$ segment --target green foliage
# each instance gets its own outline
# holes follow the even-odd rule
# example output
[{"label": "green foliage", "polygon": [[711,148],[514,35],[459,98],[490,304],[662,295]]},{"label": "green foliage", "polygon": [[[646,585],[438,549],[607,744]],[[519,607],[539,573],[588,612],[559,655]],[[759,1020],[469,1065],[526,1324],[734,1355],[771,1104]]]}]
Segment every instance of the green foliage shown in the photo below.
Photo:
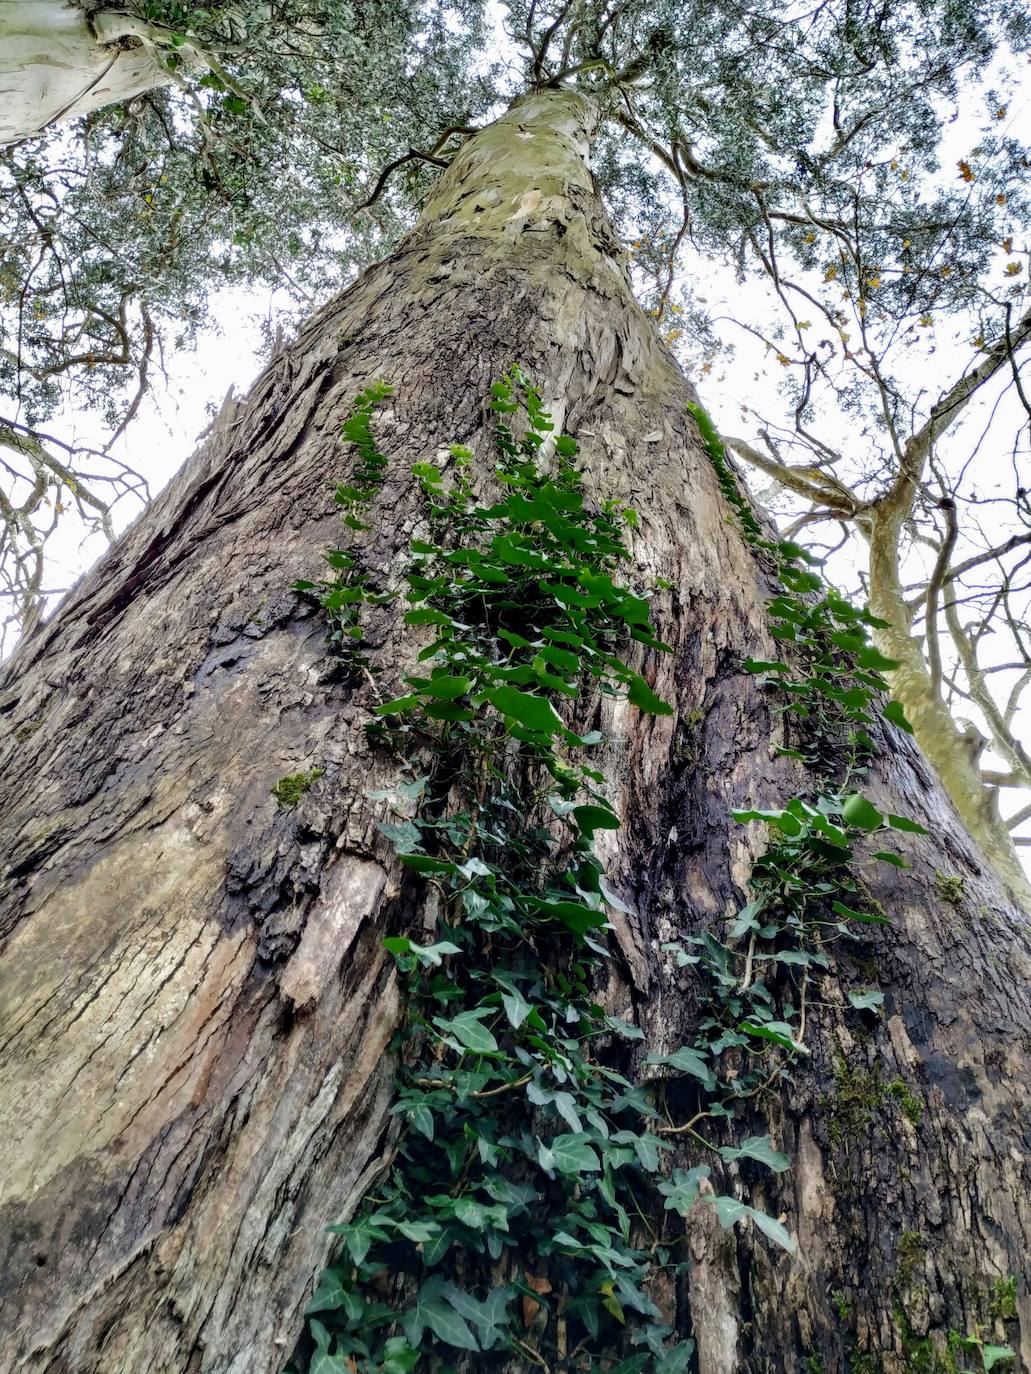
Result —
[{"label": "green foliage", "polygon": [[[516,367],[491,388],[497,450],[494,491],[485,499],[470,476],[472,452],[455,445],[446,469],[421,461],[412,469],[426,496],[431,538],[412,541],[406,620],[425,640],[400,695],[379,705],[369,733],[407,761],[413,776],[386,795],[397,817],[379,823],[414,883],[435,888],[436,927],[431,944],[398,933],[385,941],[405,982],[405,1017],[395,1045],[401,1061],[394,1112],[404,1125],[392,1170],[337,1233],[343,1249],[311,1303],[314,1369],[408,1370],[428,1356],[449,1368],[459,1352],[477,1353],[477,1369],[514,1356],[552,1366],[559,1334],[596,1370],[686,1370],[693,1343],[676,1339],[648,1293],[657,1273],[682,1271],[684,1230],[671,1219],[710,1205],[723,1228],[749,1221],[778,1247],[792,1252],[795,1240],[778,1219],[707,1184],[714,1166],[743,1162],[780,1174],[791,1162],[765,1135],[720,1143],[804,1053],[805,989],[829,967],[828,948],[856,924],[881,922],[850,870],[873,833],[921,827],[881,811],[847,785],[873,746],[865,730],[884,684],[864,640],[866,620],[809,571],[797,546],[767,541],[756,521],[743,520],[746,538],[777,563],[782,588],[772,611],[806,676],[782,663],[748,665],[785,694],[784,715],[805,719],[813,768],[838,762],[843,786],[777,810],[734,813],[769,825],[771,841],[750,875],[749,899],[722,940],[710,931],[663,947],[679,966],[696,970],[701,1013],[692,1043],[643,1058],[651,1073],[643,1084],[629,1071],[640,1029],[605,1012],[594,992],[603,976],[609,911],[625,910],[593,846],[597,832],[621,826],[588,753],[607,742],[580,720],[582,698],[608,695],[657,714],[671,709],[624,654],[666,652],[650,627],[648,598],[625,584],[629,512],[610,502],[592,509],[583,494],[576,441],[555,431],[532,384]],[[359,450],[359,467],[345,493],[349,529],[365,533],[385,463],[369,429],[373,408],[390,390],[381,386],[359,397],[344,434]],[[332,583],[299,585],[327,610],[334,648],[360,643],[362,610],[377,597],[352,553]],[[886,1095],[875,1076],[852,1083],[842,1065],[834,1130],[859,1126]],[[705,1160],[687,1170],[663,1168],[670,1129]],[[884,997],[871,990],[853,997],[856,1008],[876,1008]],[[669,1085],[689,1121],[674,1127]],[[722,446],[708,436],[718,472]],[[524,415],[518,438],[507,417]]]},{"label": "green foliage", "polygon": [[307,772],[303,771],[284,776],[270,790],[280,809],[292,809],[318,778],[324,775],[324,768],[316,767]]},{"label": "green foliage", "polygon": [[[406,1018],[397,1043],[403,1060],[394,1112],[405,1124],[393,1170],[338,1233],[344,1249],[310,1306],[318,1360],[354,1361],[360,1371],[409,1367],[430,1353],[447,1363],[459,1351],[553,1359],[558,1310],[570,1341],[602,1368],[685,1370],[692,1342],[675,1340],[647,1292],[656,1272],[684,1265],[683,1228],[672,1224],[643,1237],[637,1221],[646,1207],[670,1218],[709,1204],[725,1228],[750,1220],[777,1245],[792,1250],[795,1242],[778,1220],[733,1197],[698,1194],[710,1164],[663,1176],[667,1148],[655,1090],[644,1090],[621,1066],[640,1029],[603,1011],[593,991],[603,968],[608,911],[622,906],[593,848],[594,835],[620,824],[585,753],[605,743],[601,732],[573,724],[584,687],[661,713],[670,709],[621,654],[623,644],[664,652],[650,628],[647,599],[620,581],[629,513],[610,503],[591,510],[583,497],[575,441],[557,434],[530,381],[515,369],[491,391],[496,422],[498,495],[484,502],[467,474],[472,454],[456,446],[448,474],[426,462],[413,470],[426,493],[433,539],[413,541],[407,620],[428,639],[401,695],[379,707],[371,734],[409,759],[432,757],[429,775],[413,778],[393,800],[400,819],[380,824],[416,883],[432,883],[439,897],[433,944],[396,934],[386,941],[406,982]],[[679,1079],[703,1116],[727,1118],[756,1088],[719,1074],[715,1022],[692,1045],[656,1060],[667,1081]],[[762,1135],[729,1146],[706,1144],[715,1157],[783,1171],[790,1161]],[[369,453],[370,393],[364,393],[346,435]],[[544,1334],[528,1331],[521,1315],[524,1298],[546,1313]],[[524,409],[524,429],[517,439],[506,417]],[[365,524],[372,490],[363,492],[359,523]],[[770,1052],[764,1044],[751,1054],[758,1065]],[[757,1023],[767,1009],[748,999]]]},{"label": "green foliage", "polygon": [[924,1104],[922,1100],[911,1092],[904,1080],[900,1078],[895,1078],[886,1085],[885,1092],[897,1102],[901,1112],[913,1126],[918,1126],[922,1119],[924,1111]]},{"label": "green foliage", "polygon": [[990,1309],[991,1315],[1005,1321],[1016,1319],[1017,1280],[1015,1276],[1011,1275],[1004,1278],[997,1278],[994,1282],[991,1293]]},{"label": "green foliage", "polygon": [[[297,581],[292,588],[314,599],[325,614],[329,625],[327,641],[333,651],[353,670],[365,662],[361,647],[362,633],[360,613],[363,606],[380,604],[390,599],[388,595],[378,592],[362,562],[360,550],[333,548],[323,554],[335,576],[317,582]],[[368,531],[366,520],[385,473],[388,461],[377,449],[370,427],[372,412],[394,389],[381,381],[360,394],[344,426],[343,437],[357,448],[358,462],[350,482],[339,484],[333,496],[341,511],[344,526],[353,533]]]}]

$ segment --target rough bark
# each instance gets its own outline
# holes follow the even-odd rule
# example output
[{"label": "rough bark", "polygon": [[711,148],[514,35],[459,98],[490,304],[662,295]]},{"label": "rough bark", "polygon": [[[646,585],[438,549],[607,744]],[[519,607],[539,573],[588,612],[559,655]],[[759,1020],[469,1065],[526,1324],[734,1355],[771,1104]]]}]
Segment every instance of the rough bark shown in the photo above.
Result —
[{"label": "rough bark", "polygon": [[[416,884],[403,881],[364,791],[390,783],[394,765],[362,732],[377,699],[369,682],[343,683],[326,657],[322,625],[288,589],[339,536],[329,491],[348,463],[339,427],[357,391],[383,377],[397,392],[375,421],[380,448],[392,457],[368,557],[384,584],[398,584],[408,541],[425,517],[409,465],[457,440],[490,458],[483,396],[499,372],[518,359],[582,447],[594,496],[629,501],[641,515],[633,552],[643,575],[671,583],[654,601],[658,632],[676,651],[644,666],[675,714],[645,719],[623,703],[599,703],[615,800],[626,821],[607,857],[620,891],[636,912],[615,927],[621,971],[606,995],[639,1019],[656,1051],[681,1045],[693,1014],[692,972],[671,967],[660,943],[719,923],[738,908],[762,828],[734,826],[729,808],[777,803],[810,784],[774,747],[782,727],[742,659],[774,656],[763,608],[769,581],[737,532],[684,404],[693,395],[632,298],[622,257],[584,164],[594,111],[571,92],[531,96],[465,146],[402,247],[312,320],[159,501],[15,657],[0,701],[4,854],[0,973],[1,1371],[278,1374],[298,1334],[301,1308],[330,1247],[324,1226],[345,1216],[384,1157],[397,993],[380,938],[427,919]],[[868,875],[891,918],[833,972],[808,1020],[809,1061],[774,1109],[773,1134],[796,1163],[774,1186],[760,1174],[729,1177],[799,1232],[798,1259],[772,1253],[760,1238],[689,1220],[690,1280],[670,1301],[679,1327],[697,1337],[701,1372],[936,1368],[913,1363],[912,1341],[986,1325],[1031,1358],[1031,1313],[1025,1276],[1020,1279],[1021,1324],[990,1315],[992,1281],[1023,1273],[1031,1242],[1027,1156],[1028,937],[912,743],[890,729],[867,793],[924,821],[932,833],[907,845],[914,870]],[[413,658],[412,634],[388,606],[370,630],[387,691]],[[843,989],[872,971],[887,994],[882,1020],[845,1010]],[[325,768],[294,810],[279,810],[269,790],[284,773]]]},{"label": "rough bark", "polygon": [[149,27],[125,13],[100,11],[88,16],[85,7],[62,0],[2,0],[0,7],[0,147],[33,136],[59,120],[84,115],[110,104],[131,99],[170,80],[168,71],[162,67],[153,47],[141,42]]}]

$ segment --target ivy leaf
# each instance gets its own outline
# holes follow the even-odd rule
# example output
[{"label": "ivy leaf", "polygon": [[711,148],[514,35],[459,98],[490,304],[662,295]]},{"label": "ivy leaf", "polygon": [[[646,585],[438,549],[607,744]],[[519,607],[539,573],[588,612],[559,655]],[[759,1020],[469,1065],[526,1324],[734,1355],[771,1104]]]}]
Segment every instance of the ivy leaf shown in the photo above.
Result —
[{"label": "ivy leaf", "polygon": [[346,1297],[340,1269],[330,1268],[322,1272],[317,1290],[305,1309],[306,1316],[322,1311],[335,1311],[345,1305]]},{"label": "ivy leaf", "polygon": [[1016,1360],[1016,1355],[1013,1349],[1008,1346],[1000,1346],[985,1344],[981,1350],[985,1371],[991,1371],[995,1365],[1001,1362]]},{"label": "ivy leaf", "polygon": [[429,873],[436,874],[453,873],[457,871],[457,866],[452,862],[438,859],[428,855],[408,853],[400,855],[401,863],[406,867],[420,873]]},{"label": "ivy leaf", "polygon": [[441,1228],[437,1223],[429,1221],[395,1221],[394,1224],[399,1232],[414,1243],[423,1243],[430,1240],[439,1233]]},{"label": "ivy leaf", "polygon": [[698,1078],[707,1088],[715,1087],[715,1079],[711,1069],[700,1052],[689,1047],[682,1047],[673,1054],[666,1056],[648,1056],[645,1061],[646,1064],[666,1065],[681,1072]]},{"label": "ivy leaf", "polygon": [[449,1304],[439,1299],[433,1298],[421,1305],[421,1312],[425,1323],[438,1338],[457,1349],[478,1351],[480,1347],[465,1319]]},{"label": "ivy leaf", "polygon": [[548,1147],[539,1142],[538,1159],[542,1167],[548,1172],[556,1171],[566,1175],[576,1175],[601,1171],[601,1165],[595,1150],[578,1134],[563,1134],[553,1139]]},{"label": "ivy leaf", "polygon": [[531,730],[551,734],[563,729],[563,723],[552,704],[545,698],[508,686],[501,686],[487,693],[487,699],[504,715]]},{"label": "ivy leaf", "polygon": [[718,1151],[724,1160],[731,1161],[741,1158],[749,1158],[759,1161],[777,1173],[783,1172],[789,1168],[791,1162],[789,1156],[771,1147],[770,1136],[749,1136],[736,1147],[723,1147]]},{"label": "ivy leaf", "polygon": [[690,1339],[680,1342],[666,1351],[658,1361],[655,1367],[655,1374],[686,1374],[695,1348],[695,1342]]},{"label": "ivy leaf", "polygon": [[860,795],[855,794],[846,798],[842,810],[842,816],[846,823],[865,830],[872,830],[878,828],[883,822],[884,818],[877,808]]},{"label": "ivy leaf", "polygon": [[764,821],[779,828],[785,835],[792,838],[798,836],[804,827],[797,817],[787,810],[780,811],[752,809],[748,810],[731,810],[731,817],[740,824],[755,820]]},{"label": "ivy leaf", "polygon": [[450,1020],[438,1017],[434,1018],[434,1024],[443,1030],[450,1032],[461,1045],[477,1054],[497,1051],[498,1045],[494,1036],[481,1022],[481,1018],[490,1014],[490,1008],[481,1008],[463,1012]]},{"label": "ivy leaf", "polygon": [[375,708],[374,714],[378,716],[386,716],[396,714],[402,714],[412,709],[419,704],[421,698],[416,694],[409,694],[389,701]]},{"label": "ivy leaf", "polygon": [[899,701],[891,700],[885,706],[882,713],[885,718],[909,734],[913,735],[913,728],[906,715],[903,707]]},{"label": "ivy leaf", "polygon": [[443,1295],[459,1314],[476,1327],[482,1350],[490,1350],[505,1334],[504,1329],[511,1320],[510,1306],[516,1290],[508,1286],[493,1288],[482,1302],[450,1281],[444,1286]]},{"label": "ivy leaf", "polygon": [[425,679],[414,680],[413,685],[417,685],[423,695],[444,700],[454,700],[466,694],[472,685],[470,677],[462,675],[442,675]]},{"label": "ivy leaf", "polygon": [[535,910],[543,915],[551,917],[559,921],[577,934],[582,935],[588,930],[601,927],[608,923],[605,913],[584,903],[562,900],[549,901],[537,899],[534,903]]},{"label": "ivy leaf", "polygon": [[674,1210],[685,1218],[697,1200],[701,1182],[710,1176],[710,1168],[705,1165],[699,1165],[686,1172],[679,1169],[674,1170],[671,1180],[662,1180],[657,1185],[658,1190],[666,1199],[664,1206],[666,1210]]},{"label": "ivy leaf", "polygon": [[849,907],[840,901],[834,900],[832,904],[833,911],[844,919],[866,924],[890,925],[888,918],[880,914],[868,912],[859,912]]},{"label": "ivy leaf", "polygon": [[404,1337],[391,1337],[384,1345],[384,1361],[380,1368],[382,1374],[408,1374],[415,1369],[421,1358],[421,1353],[409,1345]]},{"label": "ivy leaf", "polygon": [[533,1010],[532,1006],[518,989],[513,987],[502,994],[502,1004],[510,1024],[516,1029],[520,1027]]},{"label": "ivy leaf", "polygon": [[796,1041],[791,1026],[784,1022],[775,1020],[760,1022],[750,1019],[744,1019],[737,1028],[754,1037],[765,1039],[797,1052],[808,1054],[809,1050],[802,1044]]},{"label": "ivy leaf", "polygon": [[714,1199],[719,1223],[725,1230],[744,1220],[751,1220],[769,1237],[789,1253],[794,1254],[797,1249],[795,1240],[786,1229],[776,1218],[749,1206],[738,1200],[728,1196],[721,1196]]},{"label": "ivy leaf", "polygon": [[875,647],[871,645],[863,648],[857,654],[857,662],[860,668],[877,672],[891,671],[901,666],[901,662],[887,657]]},{"label": "ivy leaf", "polygon": [[907,817],[900,816],[893,814],[888,814],[887,819],[889,824],[892,828],[908,833],[929,834],[928,830],[919,823]]},{"label": "ivy leaf", "polygon": [[621,823],[610,808],[594,805],[582,805],[574,808],[572,814],[580,830],[588,839],[592,838],[597,829],[620,829]]},{"label": "ivy leaf", "polygon": [[657,715],[669,715],[673,714],[673,708],[656,694],[643,677],[636,675],[631,682],[628,691],[628,699],[631,704],[636,706],[644,712]]},{"label": "ivy leaf", "polygon": [[434,1137],[434,1123],[433,1114],[427,1106],[420,1104],[412,1109],[409,1114],[413,1128],[431,1142]]},{"label": "ivy leaf", "polygon": [[900,869],[908,869],[912,866],[905,861],[902,857],[895,853],[887,851],[877,851],[870,856],[873,858],[888,863],[893,866]]},{"label": "ivy leaf", "polygon": [[874,989],[861,992],[848,992],[848,999],[853,1008],[861,1010],[875,1010],[882,1006],[885,1000],[883,992]]},{"label": "ivy leaf", "polygon": [[443,957],[457,954],[461,952],[460,947],[449,941],[441,941],[431,945],[421,946],[410,942],[410,951],[423,965],[431,967],[440,967]]}]

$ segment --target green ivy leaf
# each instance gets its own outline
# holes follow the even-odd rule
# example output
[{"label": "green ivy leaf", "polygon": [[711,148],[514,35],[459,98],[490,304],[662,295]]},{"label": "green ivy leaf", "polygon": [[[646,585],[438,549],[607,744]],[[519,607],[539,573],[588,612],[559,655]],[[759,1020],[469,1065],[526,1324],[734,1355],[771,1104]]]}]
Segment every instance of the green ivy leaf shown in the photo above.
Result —
[{"label": "green ivy leaf", "polygon": [[670,715],[674,712],[672,706],[660,699],[642,676],[636,675],[630,682],[628,693],[628,701],[644,712],[657,715]]},{"label": "green ivy leaf", "polygon": [[760,1022],[750,1019],[746,1019],[738,1024],[738,1029],[753,1037],[765,1039],[791,1050],[802,1053],[809,1054],[808,1048],[794,1039],[793,1028],[786,1022],[775,1020]]},{"label": "green ivy leaf", "polygon": [[490,1015],[490,1008],[479,1008],[465,1011],[450,1019],[434,1017],[434,1024],[439,1028],[452,1034],[462,1046],[476,1053],[485,1053],[498,1051],[498,1044],[491,1031],[481,1024],[482,1017]]},{"label": "green ivy leaf", "polygon": [[913,728],[906,715],[902,704],[895,700],[891,700],[885,706],[882,713],[885,718],[909,734],[913,735]]},{"label": "green ivy leaf", "polygon": [[615,830],[620,828],[621,823],[617,817],[610,808],[594,805],[582,805],[574,808],[572,814],[580,830],[588,839],[592,838],[596,830],[601,829]]},{"label": "green ivy leaf", "polygon": [[866,924],[888,925],[890,922],[887,917],[877,913],[856,911],[838,900],[833,900],[832,905],[833,911],[844,919]]},{"label": "green ivy leaf", "polygon": [[794,1254],[797,1250],[797,1245],[794,1239],[782,1224],[775,1218],[736,1199],[726,1196],[720,1196],[715,1199],[718,1220],[721,1226],[726,1229],[744,1220],[751,1220],[769,1237],[789,1253]]},{"label": "green ivy leaf", "polygon": [[861,795],[855,794],[846,798],[842,810],[842,816],[845,822],[849,824],[865,830],[872,830],[877,828],[885,821],[882,813]]},{"label": "green ivy leaf", "polygon": [[863,992],[849,991],[848,996],[849,1001],[853,1008],[861,1010],[875,1010],[883,1006],[885,998],[883,992],[875,989],[871,989]]},{"label": "green ivy leaf", "polygon": [[901,662],[887,657],[875,647],[871,645],[860,649],[857,654],[857,662],[860,668],[877,672],[891,671],[901,666]]},{"label": "green ivy leaf", "polygon": [[719,1149],[721,1157],[729,1162],[742,1158],[750,1158],[762,1163],[777,1173],[787,1171],[791,1162],[789,1156],[773,1148],[768,1135],[748,1137],[735,1147],[723,1147]]},{"label": "green ivy leaf", "polygon": [[715,1087],[715,1078],[709,1065],[698,1051],[689,1047],[682,1047],[672,1054],[664,1056],[648,1056],[644,1062],[648,1064],[664,1065],[697,1078],[708,1088]]},{"label": "green ivy leaf", "polygon": [[892,814],[887,815],[888,824],[893,828],[903,832],[922,834],[929,834],[928,830],[919,823],[910,818]]},{"label": "green ivy leaf", "polygon": [[897,854],[889,851],[876,851],[871,856],[872,858],[889,864],[899,869],[908,869],[912,866]]},{"label": "green ivy leaf", "polygon": [[553,734],[563,728],[563,722],[549,700],[532,693],[524,692],[515,687],[503,686],[486,693],[487,698],[501,713],[532,731]]},{"label": "green ivy leaf", "polygon": [[575,1175],[599,1172],[602,1167],[595,1151],[579,1134],[564,1134],[553,1139],[548,1147],[539,1143],[538,1160],[548,1173],[555,1171],[567,1175]]}]

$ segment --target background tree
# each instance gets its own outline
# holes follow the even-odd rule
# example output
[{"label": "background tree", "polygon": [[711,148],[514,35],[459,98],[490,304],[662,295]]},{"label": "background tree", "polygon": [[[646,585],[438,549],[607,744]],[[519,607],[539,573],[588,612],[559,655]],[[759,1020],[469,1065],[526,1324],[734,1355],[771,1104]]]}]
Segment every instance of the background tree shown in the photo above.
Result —
[{"label": "background tree", "polygon": [[[457,826],[457,775],[432,771],[438,735],[422,729],[397,750],[373,726],[431,644],[398,603],[413,537],[431,548],[445,488],[496,481],[495,417],[481,401],[517,353],[561,427],[576,438],[591,520],[633,508],[625,583],[585,581],[571,591],[625,611],[631,677],[607,696],[586,678],[557,688],[543,653],[517,657],[516,695],[484,698],[497,723],[538,702],[510,740],[513,786],[537,777],[545,705],[588,737],[597,725],[609,827],[595,816],[610,886],[538,901],[541,943],[551,920],[607,914],[613,929],[610,971],[592,988],[602,1012],[645,1033],[640,1049],[595,1044],[575,1007],[577,1054],[604,1070],[668,1074],[650,1144],[621,1164],[644,1197],[633,1261],[660,1316],[662,1355],[628,1344],[626,1290],[581,1239],[519,1253],[512,1276],[527,1297],[494,1355],[478,1322],[473,1366],[572,1366],[601,1340],[600,1368],[695,1359],[700,1370],[992,1366],[1029,1360],[1027,1294],[1019,1275],[1031,1228],[1019,1106],[1028,1044],[1027,932],[908,738],[875,711],[879,658],[864,647],[860,621],[752,513],[695,398],[632,295],[624,257],[583,160],[595,138],[612,168],[613,197],[639,173],[611,135],[629,119],[646,134],[639,85],[667,65],[662,11],[529,11],[512,16],[526,42],[528,98],[464,143],[399,247],[311,320],[147,515],[17,654],[5,685],[4,1051],[6,1362],[13,1369],[279,1369],[293,1348],[304,1302],[331,1246],[323,1227],[387,1188],[392,1035],[410,974],[392,967],[381,938],[428,940],[453,898],[397,856],[403,821]],[[835,79],[829,56],[852,61],[853,16],[821,9],[812,22],[764,27],[756,13],[699,16],[684,40],[697,45],[664,89],[686,110],[698,71],[725,60],[778,119],[794,80],[813,121]],[[890,15],[907,65],[919,38],[942,64],[921,86],[892,88],[892,116],[951,74],[986,37],[947,10]],[[344,648],[349,604],[362,606],[363,665],[326,647],[324,617],[289,586],[318,578],[319,550],[340,540],[327,489],[341,462],[340,425],[362,456],[341,489],[356,544],[331,554],[331,580],[314,588]],[[494,1008],[505,1094],[553,1153],[537,1159],[539,1181],[569,1125],[556,1099],[516,1098],[513,1039]],[[316,1365],[348,1369],[348,1305],[323,1293]],[[761,675],[780,656],[809,681],[802,724]],[[588,1161],[579,1192],[614,1245],[622,1232]],[[365,431],[355,422],[354,398],[381,378],[396,389]],[[562,1282],[586,1274],[601,1298],[596,1334]],[[453,1262],[483,1298],[481,1250],[464,1231]],[[579,1133],[596,1161],[621,1147],[603,1116]],[[378,1295],[403,1308],[426,1251]],[[406,811],[427,761],[436,812]],[[715,1191],[690,1205],[703,1156]],[[891,830],[904,832],[905,855],[872,849]],[[441,1035],[440,1075],[466,1070]],[[508,541],[516,567],[543,555],[531,544]],[[771,1249],[784,1228],[797,1234],[797,1255]],[[784,175],[784,203],[801,194],[801,172]],[[409,1129],[398,1168],[421,1147]],[[431,1328],[438,1352],[463,1348]],[[656,642],[635,608],[646,599]]]}]

